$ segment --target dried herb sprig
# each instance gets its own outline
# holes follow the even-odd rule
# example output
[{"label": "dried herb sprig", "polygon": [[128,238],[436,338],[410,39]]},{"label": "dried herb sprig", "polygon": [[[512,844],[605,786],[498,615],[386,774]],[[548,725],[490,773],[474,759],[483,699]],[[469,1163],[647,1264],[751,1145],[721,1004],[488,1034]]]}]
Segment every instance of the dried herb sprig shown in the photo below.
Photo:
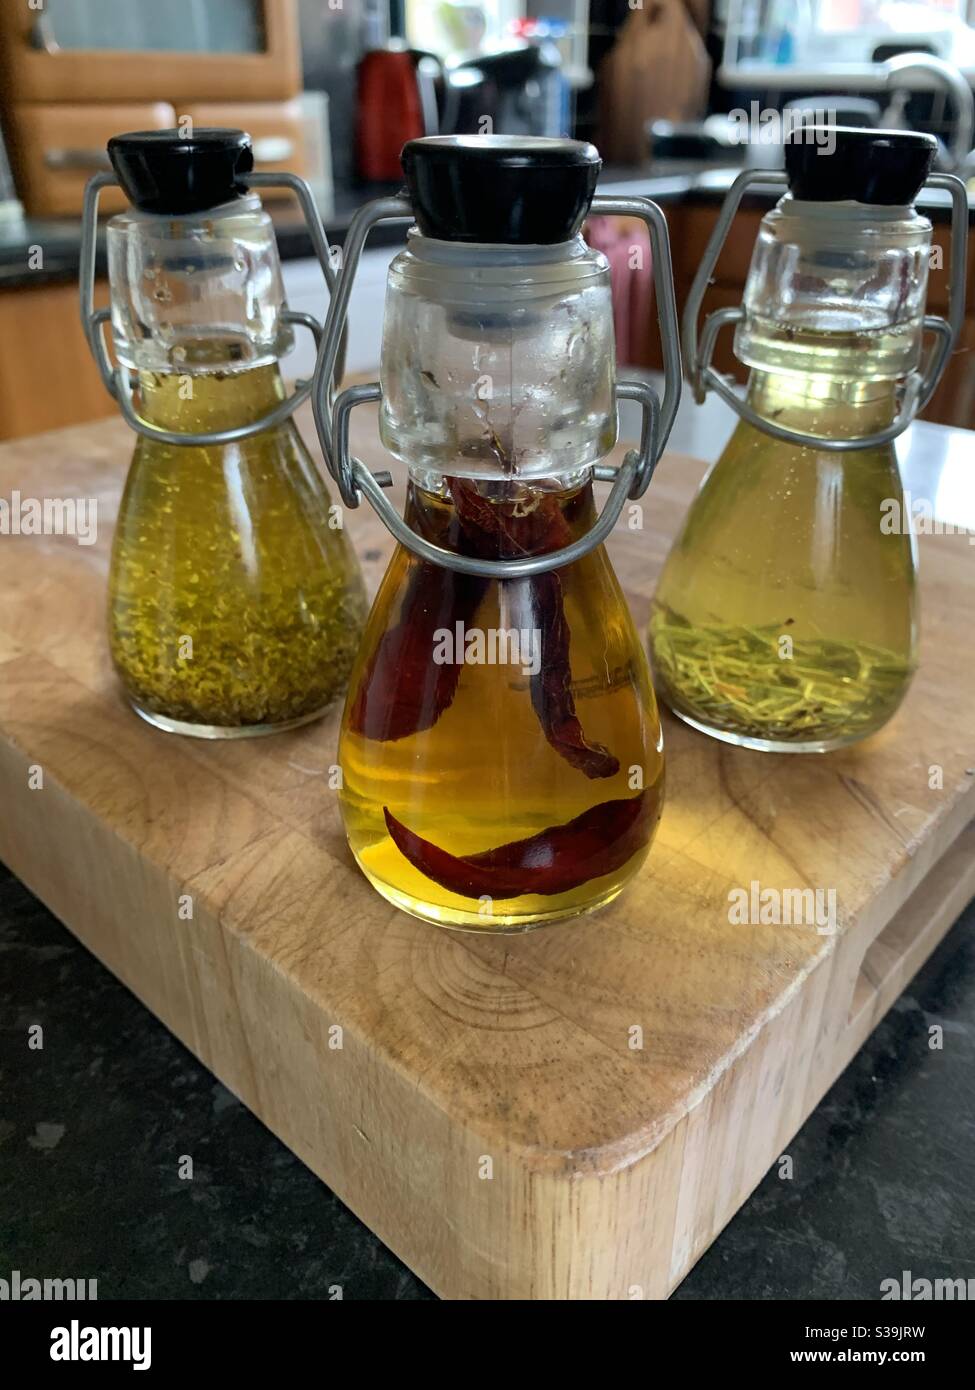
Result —
[{"label": "dried herb sprig", "polygon": [[783,657],[779,642],[791,625],[788,619],[766,626],[695,626],[669,608],[658,607],[651,620],[650,633],[654,670],[665,697],[677,710],[728,732],[782,742],[810,742],[849,737],[878,728],[897,705],[913,672],[913,666],[889,649],[861,642],[803,638],[793,639],[790,657]]}]

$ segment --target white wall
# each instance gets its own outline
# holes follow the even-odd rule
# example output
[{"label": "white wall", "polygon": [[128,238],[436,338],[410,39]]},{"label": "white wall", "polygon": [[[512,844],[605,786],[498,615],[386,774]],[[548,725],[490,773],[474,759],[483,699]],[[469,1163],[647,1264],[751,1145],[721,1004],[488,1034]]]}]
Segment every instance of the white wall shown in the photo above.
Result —
[{"label": "white wall", "polygon": [[[348,320],[349,327],[346,366],[348,372],[374,372],[378,369],[386,277],[389,264],[398,251],[397,247],[364,251],[358,268],[351,297]],[[311,313],[322,322],[327,308],[327,295],[321,269],[315,258],[283,262],[283,276],[288,305],[292,309]],[[285,361],[284,371],[287,378],[309,378],[313,371],[315,360],[314,344],[310,334],[299,328],[296,332],[296,349]]]}]

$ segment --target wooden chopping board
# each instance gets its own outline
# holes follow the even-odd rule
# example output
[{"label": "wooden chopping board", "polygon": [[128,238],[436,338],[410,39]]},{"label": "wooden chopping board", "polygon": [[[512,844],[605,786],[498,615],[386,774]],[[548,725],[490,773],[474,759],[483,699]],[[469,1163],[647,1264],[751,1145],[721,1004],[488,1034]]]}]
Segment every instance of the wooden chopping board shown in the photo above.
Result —
[{"label": "wooden chopping board", "polygon": [[[460,1298],[663,1298],[732,1216],[974,892],[975,692],[975,550],[962,535],[922,539],[923,664],[902,710],[870,743],[823,757],[772,757],[715,743],[667,717],[668,801],[653,852],[637,882],[600,916],[511,939],[452,934],[400,915],[369,888],[349,856],[327,770],[335,758],[338,715],[287,736],[219,745],[167,737],[143,724],[123,706],[108,660],[104,627],[110,532],[133,443],[122,422],[109,420],[0,447],[0,493],[98,499],[99,542],[83,548],[72,537],[0,538],[0,855],[57,916],[437,1293]],[[663,461],[644,503],[644,531],[618,530],[610,549],[638,623],[645,625],[656,574],[704,466],[673,455]],[[828,937],[804,927],[730,925],[728,891],[755,881],[771,887],[835,886],[842,932]],[[391,542],[365,506],[347,520],[371,587],[379,582]],[[352,447],[374,467],[385,466],[370,410],[356,412]],[[943,787],[931,789],[931,766],[943,768]]]}]

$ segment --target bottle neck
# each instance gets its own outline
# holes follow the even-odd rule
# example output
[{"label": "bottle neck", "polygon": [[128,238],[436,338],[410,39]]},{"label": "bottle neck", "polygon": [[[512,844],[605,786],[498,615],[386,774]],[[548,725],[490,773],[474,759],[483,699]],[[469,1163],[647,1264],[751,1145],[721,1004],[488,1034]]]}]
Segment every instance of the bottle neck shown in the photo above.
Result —
[{"label": "bottle neck", "polygon": [[550,247],[485,247],[415,238],[390,266],[384,314],[381,380],[380,434],[386,450],[411,468],[447,476],[541,479],[595,464],[611,450],[616,440],[615,352],[610,271],[606,258],[577,241]]},{"label": "bottle neck", "polygon": [[750,374],[747,391],[747,401],[762,418],[790,428],[828,438],[848,438],[876,432],[893,422],[898,408],[897,381],[881,379],[867,380],[843,378],[829,375],[753,370]]},{"label": "bottle neck", "polygon": [[266,414],[285,397],[285,389],[278,363],[233,372],[215,371],[187,374],[140,371],[140,393],[141,413],[148,422],[159,427],[180,432],[210,432],[249,424]]},{"label": "bottle neck", "polygon": [[239,368],[271,364],[286,354],[294,343],[292,329],[284,317],[285,296],[273,225],[256,198],[250,195],[208,212],[180,218],[131,211],[114,217],[106,229],[113,340],[118,362],[133,369],[162,372],[208,370],[207,363],[217,356]]},{"label": "bottle neck", "polygon": [[442,479],[443,486],[434,491],[425,488],[412,471],[405,516],[410,527],[424,538],[454,552],[482,559],[513,559],[553,551],[572,543],[590,530],[596,519],[591,477],[587,476],[570,487],[562,477],[528,481],[518,479],[484,480],[458,476]]}]

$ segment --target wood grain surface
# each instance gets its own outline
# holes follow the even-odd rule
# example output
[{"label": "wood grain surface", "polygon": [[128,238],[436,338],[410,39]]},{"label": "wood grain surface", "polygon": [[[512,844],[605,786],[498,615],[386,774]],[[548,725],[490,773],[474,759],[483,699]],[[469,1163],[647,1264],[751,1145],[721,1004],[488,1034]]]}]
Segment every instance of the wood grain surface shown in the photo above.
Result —
[{"label": "wood grain surface", "polygon": [[[448,933],[398,913],[369,888],[349,856],[327,771],[335,759],[338,713],[293,735],[220,745],[171,738],[144,725],[124,707],[107,658],[104,608],[111,528],[133,443],[122,422],[109,420],[0,447],[0,493],[98,499],[99,542],[86,548],[70,537],[0,537],[0,856],[144,1003],[439,1294],[467,1298],[665,1297],[764,1174],[975,890],[971,819],[975,810],[975,629],[971,621],[975,550],[963,535],[922,538],[923,662],[902,711],[869,743],[822,757],[775,757],[724,746],[665,718],[669,792],[660,831],[644,871],[619,901],[594,918],[505,939]],[[610,548],[638,624],[645,625],[656,574],[703,465],[668,456],[643,502],[643,530],[618,529]],[[841,930],[730,924],[728,893],[755,880],[765,887],[835,889]],[[346,517],[371,587],[378,584],[391,544],[366,508]],[[369,409],[353,421],[353,447],[374,466],[383,465]],[[931,766],[943,768],[943,787],[931,788]]]}]

